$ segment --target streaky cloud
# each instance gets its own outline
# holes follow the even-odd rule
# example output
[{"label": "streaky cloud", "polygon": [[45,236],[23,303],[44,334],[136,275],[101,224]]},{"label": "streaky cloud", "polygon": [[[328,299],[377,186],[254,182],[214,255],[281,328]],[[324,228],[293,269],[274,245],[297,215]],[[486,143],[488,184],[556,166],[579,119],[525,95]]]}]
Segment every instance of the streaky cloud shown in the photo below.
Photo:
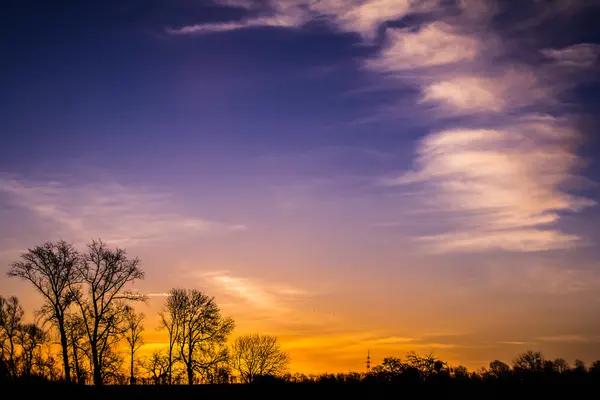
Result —
[{"label": "streaky cloud", "polygon": [[0,179],[0,193],[5,193],[14,204],[32,213],[42,221],[49,222],[56,233],[77,241],[87,241],[91,238],[99,237],[106,241],[120,245],[127,245],[145,243],[171,239],[182,233],[205,235],[244,231],[248,228],[242,224],[229,224],[195,217],[178,212],[172,202],[172,195],[161,191],[145,188],[125,186],[116,182],[99,182],[70,185],[58,182],[6,179]]},{"label": "streaky cloud", "polygon": [[293,300],[307,296],[309,293],[304,290],[287,285],[271,283],[258,280],[247,277],[237,276],[227,271],[212,271],[202,273],[198,276],[201,280],[217,289],[246,302],[258,310],[267,311],[271,313],[286,313],[290,312],[290,304]]},{"label": "streaky cloud", "polygon": [[184,26],[177,28],[166,28],[167,33],[177,35],[189,35],[216,32],[221,32],[254,27],[279,27],[298,28],[310,21],[317,20],[327,20],[331,26],[345,32],[355,32],[368,39],[373,39],[380,25],[388,21],[396,20],[409,14],[430,12],[438,6],[440,0],[378,0],[366,1],[344,0],[323,0],[319,1],[303,0],[275,1],[258,2],[249,0],[215,0],[216,3],[223,6],[241,8],[254,15],[237,21],[230,21],[219,23],[202,23]]},{"label": "streaky cloud", "polygon": [[545,56],[555,61],[558,65],[566,67],[587,68],[594,66],[600,56],[600,45],[593,43],[580,43],[557,49],[542,49],[541,53]]},{"label": "streaky cloud", "polygon": [[509,67],[500,74],[493,76],[463,75],[432,83],[424,87],[422,101],[428,103],[438,103],[441,113],[454,114],[499,113],[529,106],[541,107],[540,105],[554,102],[552,89],[539,85],[539,79],[531,69]]},{"label": "streaky cloud", "polygon": [[[433,128],[418,142],[413,170],[381,181],[384,185],[417,186],[426,193],[414,208],[439,217],[438,232],[413,237],[424,251],[435,253],[497,251],[530,252],[569,248],[589,243],[576,233],[563,232],[558,226],[563,212],[578,212],[597,203],[592,200],[569,192],[585,164],[577,152],[581,137],[575,118],[564,111],[561,94],[572,86],[570,76],[554,69],[516,60],[514,44],[504,39],[502,30],[493,29],[490,22],[498,12],[493,2],[482,2],[487,6],[467,1],[460,3],[460,10],[438,14],[437,20],[421,25],[419,29],[386,29],[388,43],[374,59],[364,61],[366,67],[387,75],[391,73],[400,81],[418,88],[422,93],[417,103],[428,110],[433,121],[444,124],[442,128]],[[588,65],[594,50],[576,47],[545,53],[557,59]],[[464,117],[452,122],[448,117]]]},{"label": "streaky cloud", "polygon": [[274,16],[272,17],[262,17],[240,21],[217,23],[198,24],[185,26],[178,28],[167,28],[167,33],[174,35],[198,35],[224,32],[253,27],[294,27],[299,23],[295,19],[284,16]]},{"label": "streaky cloud", "polygon": [[581,238],[576,235],[563,233],[551,226],[560,219],[559,211],[577,212],[596,203],[592,200],[565,192],[562,188],[571,180],[582,161],[570,147],[577,134],[566,121],[547,116],[540,116],[536,118],[531,117],[496,129],[450,129],[430,134],[423,139],[419,147],[415,170],[387,181],[388,185],[425,184],[430,192],[428,206],[440,215],[457,214],[464,216],[453,231],[418,238],[429,250],[436,252],[503,250],[527,252],[572,247],[581,243]]},{"label": "streaky cloud", "polygon": [[365,62],[366,67],[379,71],[392,72],[418,68],[440,66],[473,60],[477,56],[479,44],[477,40],[469,36],[456,33],[452,26],[444,22],[435,21],[415,31],[408,29],[388,29],[387,34],[387,45],[376,58]]},{"label": "streaky cloud", "polygon": [[[413,235],[416,241],[430,252],[512,251],[527,252],[571,248],[588,242],[578,234],[565,232],[559,226],[562,212],[578,212],[596,203],[590,199],[572,194],[566,187],[578,178],[584,164],[578,152],[581,135],[577,130],[577,118],[567,114],[561,95],[583,80],[559,67],[592,68],[598,58],[600,45],[581,43],[559,48],[535,48],[535,40],[515,40],[515,32],[536,39],[534,28],[562,15],[571,15],[588,7],[568,2],[554,2],[546,8],[543,2],[530,2],[532,13],[514,21],[510,28],[495,22],[509,6],[492,0],[462,0],[455,2],[436,0],[373,0],[369,1],[335,0],[312,1],[302,0],[257,2],[249,0],[219,0],[216,4],[243,8],[249,16],[244,19],[216,24],[201,24],[170,30],[174,34],[194,34],[266,26],[299,28],[316,19],[324,21],[340,32],[355,32],[362,40],[379,46],[378,51],[362,60],[363,70],[417,89],[411,112],[431,121],[431,127],[417,146],[414,169],[383,180],[386,186],[414,186],[410,190],[425,191],[426,197],[419,200],[419,208],[440,217],[438,231],[425,235]],[[541,55],[552,62],[523,56],[520,44],[532,46],[533,54]],[[417,15],[414,20],[406,17]]]}]

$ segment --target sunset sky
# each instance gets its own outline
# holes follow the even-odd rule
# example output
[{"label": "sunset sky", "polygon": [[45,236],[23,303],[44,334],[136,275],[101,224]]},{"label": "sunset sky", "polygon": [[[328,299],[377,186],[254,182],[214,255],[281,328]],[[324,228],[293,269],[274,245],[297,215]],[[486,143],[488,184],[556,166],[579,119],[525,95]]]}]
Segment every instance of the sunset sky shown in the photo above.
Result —
[{"label": "sunset sky", "polygon": [[277,335],[292,360],[292,371],[308,373],[363,371],[368,349],[375,365],[387,356],[432,352],[451,363],[477,368],[496,358],[509,362],[524,349],[541,350],[550,358],[600,360],[600,214],[599,199],[600,2],[593,0],[554,1],[446,0],[151,0],[38,2],[9,0],[0,6],[0,295],[18,295],[30,317],[42,300],[26,283],[8,279],[5,274],[21,252],[42,242],[64,239],[83,249],[95,237],[140,258],[147,277],[133,288],[150,296],[138,309],[148,315],[145,352],[161,348],[164,337],[155,329],[164,294],[174,287],[195,288],[215,297],[224,314],[236,319],[235,335],[257,332]]}]

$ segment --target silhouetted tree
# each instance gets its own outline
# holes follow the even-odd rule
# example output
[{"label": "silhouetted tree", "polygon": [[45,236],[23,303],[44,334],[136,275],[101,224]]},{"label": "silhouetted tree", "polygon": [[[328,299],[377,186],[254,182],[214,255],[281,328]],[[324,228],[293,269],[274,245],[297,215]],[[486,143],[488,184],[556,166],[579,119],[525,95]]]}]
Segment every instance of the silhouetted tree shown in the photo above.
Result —
[{"label": "silhouetted tree", "polygon": [[588,372],[597,378],[600,377],[600,360],[595,360],[591,365]]},{"label": "silhouetted tree", "polygon": [[558,358],[553,361],[554,367],[554,368],[559,374],[563,374],[568,371],[570,367],[568,363],[565,359],[561,358]]},{"label": "silhouetted tree", "polygon": [[289,365],[289,358],[287,354],[282,351],[276,337],[270,335],[250,334],[236,338],[233,344],[231,358],[232,366],[239,374],[242,382],[249,383],[253,382],[256,377],[269,375],[274,376],[281,376],[286,372]]},{"label": "silhouetted tree", "polygon": [[536,352],[529,350],[516,357],[513,363],[514,369],[521,372],[538,373],[543,370],[544,362],[544,358],[541,352]]},{"label": "silhouetted tree", "polygon": [[18,333],[18,338],[22,351],[21,355],[22,361],[22,365],[21,367],[23,375],[28,376],[32,375],[35,357],[38,353],[41,347],[48,339],[48,335],[41,327],[34,323],[29,323],[21,326]]},{"label": "silhouetted tree", "polygon": [[54,345],[53,341],[48,341],[43,344],[41,349],[35,356],[36,360],[35,365],[39,375],[51,381],[57,381],[61,376],[62,363],[56,360],[53,349]]},{"label": "silhouetted tree", "polygon": [[490,372],[497,377],[502,377],[507,376],[510,372],[510,366],[507,364],[499,360],[495,360],[490,362],[489,366],[490,368]]},{"label": "silhouetted tree", "polygon": [[408,365],[420,371],[420,372],[424,377],[428,377],[437,372],[438,374],[444,366],[444,363],[436,358],[432,352],[424,356],[420,356],[413,352],[409,352],[406,357]]},{"label": "silhouetted tree", "polygon": [[70,287],[79,310],[89,347],[88,356],[91,360],[94,385],[103,385],[103,378],[109,371],[102,368],[112,369],[117,360],[112,347],[117,344],[124,331],[123,325],[126,306],[126,301],[143,300],[143,297],[124,290],[126,285],[144,277],[144,273],[139,267],[139,258],[129,259],[125,250],[118,248],[114,250],[109,249],[101,240],[93,241],[88,244],[88,250],[77,267],[79,283]]},{"label": "silhouetted tree", "polygon": [[73,300],[69,285],[77,282],[77,265],[79,261],[78,252],[69,244],[64,241],[60,241],[56,243],[47,242],[41,246],[37,246],[20,255],[22,261],[14,262],[8,274],[9,277],[17,277],[30,282],[44,296],[45,304],[42,310],[46,312],[49,318],[56,326],[59,332],[65,379],[67,383],[71,381],[67,337],[65,327],[65,315]]},{"label": "silhouetted tree", "polygon": [[[102,374],[101,379],[102,383],[123,385],[127,383],[128,379],[127,375],[123,374],[124,359],[121,354],[121,353],[116,350],[116,346],[110,345],[102,352],[101,365],[101,372]],[[117,335],[112,337],[120,339]]]},{"label": "silhouetted tree", "polygon": [[81,316],[73,314],[67,314],[65,321],[65,328],[69,345],[71,349],[71,354],[75,377],[77,384],[85,384],[87,372],[84,367],[82,358],[86,353],[88,349],[85,348],[86,329]]},{"label": "silhouetted tree", "polygon": [[167,375],[169,367],[169,361],[167,356],[161,351],[155,351],[147,358],[142,362],[142,366],[150,375],[155,385],[156,384],[162,384],[169,383]]},{"label": "silhouetted tree", "polygon": [[402,362],[400,358],[394,357],[387,357],[383,359],[381,364],[374,367],[373,369],[373,373],[376,374],[379,380],[388,381],[392,382],[396,380],[401,374],[405,372],[408,367],[408,365]]},{"label": "silhouetted tree", "polygon": [[231,376],[231,369],[228,364],[224,363],[220,363],[209,367],[206,371],[206,383],[213,384],[224,384],[229,383]]},{"label": "silhouetted tree", "polygon": [[135,384],[134,366],[135,354],[143,344],[143,334],[144,328],[143,321],[146,316],[142,313],[137,315],[132,307],[127,306],[125,310],[125,338],[129,346],[130,364],[130,384]]},{"label": "silhouetted tree", "polygon": [[585,374],[587,371],[586,365],[584,361],[579,359],[576,359],[574,363],[574,371],[577,373],[581,374]]},{"label": "silhouetted tree", "polygon": [[228,356],[227,349],[223,344],[234,327],[234,321],[230,318],[223,318],[218,307],[212,298],[196,290],[173,289],[167,299],[165,312],[170,315],[170,320],[177,321],[178,326],[177,339],[180,361],[184,364],[189,385],[194,384],[194,372],[204,372],[212,365],[216,365],[227,361]]},{"label": "silhouetted tree", "polygon": [[175,354],[176,346],[179,334],[180,324],[183,309],[181,307],[185,302],[185,300],[178,297],[183,295],[183,291],[171,291],[165,302],[165,309],[159,313],[161,320],[159,329],[163,329],[167,331],[168,337],[168,349],[167,353],[168,367],[166,372],[168,384],[172,384],[173,369],[175,362]]},{"label": "silhouetted tree", "polygon": [[24,312],[16,296],[12,296],[7,299],[0,296],[0,331],[1,357],[5,362],[7,370],[13,378],[17,376],[17,366],[16,359],[17,355],[16,348],[21,327],[21,322]]},{"label": "silhouetted tree", "polygon": [[460,379],[462,380],[467,379],[470,377],[468,369],[464,366],[460,365],[456,367],[453,370],[455,378]]}]

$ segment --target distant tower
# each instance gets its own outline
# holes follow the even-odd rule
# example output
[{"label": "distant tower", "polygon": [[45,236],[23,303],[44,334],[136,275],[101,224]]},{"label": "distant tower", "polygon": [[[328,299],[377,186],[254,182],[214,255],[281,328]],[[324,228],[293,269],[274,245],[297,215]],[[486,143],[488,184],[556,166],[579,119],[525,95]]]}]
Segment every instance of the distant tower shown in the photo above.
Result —
[{"label": "distant tower", "polygon": [[369,373],[371,372],[371,365],[370,350],[368,350],[368,354],[366,360],[366,372]]}]

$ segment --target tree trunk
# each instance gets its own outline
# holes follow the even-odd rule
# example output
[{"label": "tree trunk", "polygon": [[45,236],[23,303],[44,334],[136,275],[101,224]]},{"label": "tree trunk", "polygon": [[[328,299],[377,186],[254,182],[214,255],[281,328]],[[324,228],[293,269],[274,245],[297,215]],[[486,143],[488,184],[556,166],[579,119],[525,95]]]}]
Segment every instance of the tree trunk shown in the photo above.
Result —
[{"label": "tree trunk", "polygon": [[77,384],[82,384],[82,379],[78,356],[77,346],[75,341],[73,341],[73,348],[74,364],[77,381],[76,380]]},{"label": "tree trunk", "polygon": [[90,345],[92,354],[93,370],[93,375],[94,385],[99,386],[103,386],[101,370],[99,361],[97,348],[97,344],[92,342]]},{"label": "tree trunk", "polygon": [[130,372],[130,385],[135,385],[134,368],[134,350],[133,347],[131,353]]},{"label": "tree trunk", "polygon": [[167,374],[168,384],[172,386],[172,376],[173,356],[174,341],[171,330],[170,332],[169,330],[169,342],[168,361],[168,365]]},{"label": "tree trunk", "polygon": [[58,317],[58,325],[62,350],[63,364],[64,371],[65,377],[65,381],[67,384],[71,383],[71,378],[69,361],[68,348],[68,342],[66,333],[64,325],[64,321],[62,317]]},{"label": "tree trunk", "polygon": [[188,367],[187,370],[188,381],[188,385],[193,385],[193,369],[190,367]]},{"label": "tree trunk", "polygon": [[14,357],[14,353],[15,353],[13,336],[9,336],[9,367],[10,373],[12,378],[16,378],[17,374],[16,367],[16,363]]},{"label": "tree trunk", "polygon": [[167,374],[168,384],[171,385],[172,385],[172,367],[173,363],[172,356],[172,348],[171,344],[169,348],[168,361],[168,367]]}]

